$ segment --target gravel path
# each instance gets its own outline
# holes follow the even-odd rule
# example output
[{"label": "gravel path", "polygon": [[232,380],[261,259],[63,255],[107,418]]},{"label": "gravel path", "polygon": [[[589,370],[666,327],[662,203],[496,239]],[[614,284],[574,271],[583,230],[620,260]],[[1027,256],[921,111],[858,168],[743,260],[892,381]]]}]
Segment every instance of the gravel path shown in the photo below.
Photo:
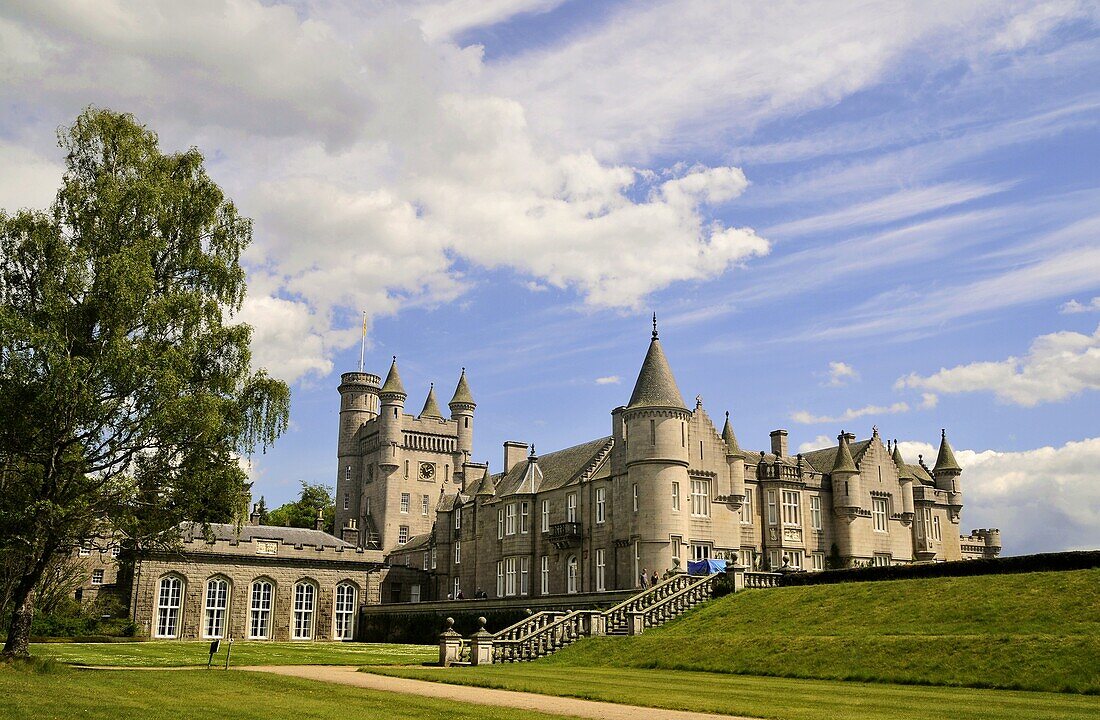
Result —
[{"label": "gravel path", "polygon": [[509,707],[552,714],[603,720],[701,720],[748,720],[726,715],[717,715],[619,704],[496,689],[483,688],[377,675],[358,671],[358,666],[323,666],[295,665],[291,666],[238,666],[237,670],[264,672],[313,680],[336,683],[377,690],[452,700],[466,703]]}]

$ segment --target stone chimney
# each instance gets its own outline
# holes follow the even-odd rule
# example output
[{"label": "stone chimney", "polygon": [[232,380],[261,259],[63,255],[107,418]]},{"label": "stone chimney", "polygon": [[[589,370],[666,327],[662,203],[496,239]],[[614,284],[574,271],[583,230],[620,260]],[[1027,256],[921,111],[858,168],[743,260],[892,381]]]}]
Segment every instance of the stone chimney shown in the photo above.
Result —
[{"label": "stone chimney", "polygon": [[348,518],[341,532],[342,538],[345,542],[358,546],[359,544],[359,535],[357,525],[357,520],[354,518]]},{"label": "stone chimney", "polygon": [[319,531],[323,531],[325,522],[324,517],[324,513],[323,508],[318,508],[317,516],[315,522],[315,530]]},{"label": "stone chimney", "polygon": [[508,441],[504,443],[504,465],[503,472],[507,473],[518,463],[526,459],[528,448],[527,444],[515,441]]},{"label": "stone chimney", "polygon": [[856,435],[853,433],[846,431],[842,433],[849,443],[850,444],[856,441]]},{"label": "stone chimney", "polygon": [[249,516],[249,525],[256,526],[260,525],[261,516],[258,510],[258,504],[253,504],[251,512]]},{"label": "stone chimney", "polygon": [[770,432],[771,444],[771,452],[778,457],[783,457],[788,455],[788,431],[783,429],[778,429]]}]

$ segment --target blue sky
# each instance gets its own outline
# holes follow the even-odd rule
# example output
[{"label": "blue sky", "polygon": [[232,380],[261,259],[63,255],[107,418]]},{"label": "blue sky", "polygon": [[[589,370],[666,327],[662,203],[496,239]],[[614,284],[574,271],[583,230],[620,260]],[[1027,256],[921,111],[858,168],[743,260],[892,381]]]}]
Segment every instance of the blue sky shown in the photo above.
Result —
[{"label": "blue sky", "polygon": [[251,294],[240,316],[254,325],[256,362],[293,383],[292,430],[252,468],[256,489],[272,506],[293,497],[301,480],[333,482],[338,375],[358,366],[360,312],[369,314],[367,368],[381,374],[395,353],[416,412],[433,380],[447,397],[465,365],[478,403],[474,456],[499,468],[503,440],[527,440],[545,452],[608,433],[611,409],[627,400],[649,338],[649,312],[658,312],[664,345],[685,397],[699,396],[713,419],[728,410],[743,446],[764,449],[771,429],[787,428],[793,448],[821,446],[844,429],[867,437],[874,423],[916,460],[945,426],[965,468],[964,528],[1000,526],[1009,553],[1100,546],[1100,205],[1100,16],[1091,2],[746,3],[507,0],[284,4],[234,0],[189,4],[113,0],[92,5],[57,2],[8,3],[0,14],[0,207],[46,206],[58,184],[61,162],[52,133],[90,103],[133,112],[172,148],[199,146],[213,175],[257,225],[248,261]]}]

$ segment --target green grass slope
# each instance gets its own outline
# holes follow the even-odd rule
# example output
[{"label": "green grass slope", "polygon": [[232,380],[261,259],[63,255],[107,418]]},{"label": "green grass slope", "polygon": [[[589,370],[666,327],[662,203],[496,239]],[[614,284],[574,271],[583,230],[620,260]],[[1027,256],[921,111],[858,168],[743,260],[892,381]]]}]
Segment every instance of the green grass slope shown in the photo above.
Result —
[{"label": "green grass slope", "polygon": [[1069,692],[1100,693],[1100,569],[1079,571],[911,580],[752,590],[715,600],[671,623],[637,637],[588,638],[541,662],[554,665],[652,668],[807,678]]}]

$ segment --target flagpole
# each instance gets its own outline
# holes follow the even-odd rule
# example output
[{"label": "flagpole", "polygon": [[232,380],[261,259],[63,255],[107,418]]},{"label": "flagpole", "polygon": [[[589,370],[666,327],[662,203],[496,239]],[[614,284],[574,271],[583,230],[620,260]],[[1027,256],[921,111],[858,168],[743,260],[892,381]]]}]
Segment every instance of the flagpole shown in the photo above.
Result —
[{"label": "flagpole", "polygon": [[359,372],[364,372],[365,341],[367,332],[367,312],[363,310],[363,322],[360,357],[359,368]]}]

